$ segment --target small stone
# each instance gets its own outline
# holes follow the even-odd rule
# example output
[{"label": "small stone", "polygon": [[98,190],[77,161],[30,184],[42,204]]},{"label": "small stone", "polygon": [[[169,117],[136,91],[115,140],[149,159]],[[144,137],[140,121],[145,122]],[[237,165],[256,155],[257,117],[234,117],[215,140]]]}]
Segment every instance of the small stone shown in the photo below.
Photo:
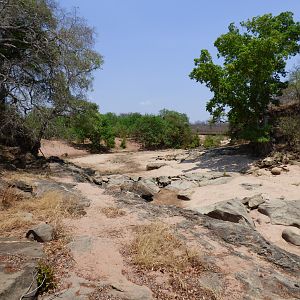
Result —
[{"label": "small stone", "polygon": [[166,166],[166,164],[164,163],[160,163],[155,162],[147,164],[146,169],[148,171],[158,169],[164,166]]},{"label": "small stone", "polygon": [[258,184],[246,183],[241,183],[243,184],[239,184],[245,189],[248,190],[252,190],[258,188],[262,186],[262,184]]},{"label": "small stone", "polygon": [[251,209],[255,209],[256,208],[260,205],[264,203],[265,201],[264,197],[260,194],[250,197],[246,197],[242,199],[242,203],[246,205]]},{"label": "small stone", "polygon": [[161,176],[157,178],[158,183],[162,186],[164,187],[170,184],[171,183],[171,179],[167,176]]},{"label": "small stone", "polygon": [[274,158],[270,157],[266,157],[268,158],[263,159],[262,163],[262,167],[269,167],[273,165],[274,165],[275,161]]},{"label": "small stone", "polygon": [[109,178],[107,177],[103,177],[102,180],[104,183],[108,183],[109,182]]},{"label": "small stone", "polygon": [[282,170],[281,168],[275,167],[271,169],[271,173],[274,175],[280,175]]}]

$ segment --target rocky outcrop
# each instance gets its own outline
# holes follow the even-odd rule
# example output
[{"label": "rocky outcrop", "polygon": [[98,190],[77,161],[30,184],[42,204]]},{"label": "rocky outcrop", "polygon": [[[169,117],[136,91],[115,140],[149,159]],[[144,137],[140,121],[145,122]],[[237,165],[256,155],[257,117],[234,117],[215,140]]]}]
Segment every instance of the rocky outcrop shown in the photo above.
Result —
[{"label": "rocky outcrop", "polygon": [[258,211],[270,217],[272,224],[276,224],[300,227],[300,200],[295,200],[289,201],[278,199],[274,199],[258,206]]},{"label": "rocky outcrop", "polygon": [[[0,238],[0,289],[0,299],[12,300],[19,299],[23,295],[27,295],[26,299],[36,299],[36,291],[31,293],[37,286],[33,273],[35,275],[36,261],[43,256],[42,246],[35,242],[30,242],[26,240],[19,240],[12,238]],[[28,289],[32,283],[30,291]]]}]

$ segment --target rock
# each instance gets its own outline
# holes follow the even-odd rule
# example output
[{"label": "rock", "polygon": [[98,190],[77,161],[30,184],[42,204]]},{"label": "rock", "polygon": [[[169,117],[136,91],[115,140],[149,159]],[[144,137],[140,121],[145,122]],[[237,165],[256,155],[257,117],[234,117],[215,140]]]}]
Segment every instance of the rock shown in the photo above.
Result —
[{"label": "rock", "polygon": [[141,178],[140,176],[131,176],[130,179],[135,182],[139,181]]},{"label": "rock", "polygon": [[244,183],[240,184],[240,185],[247,190],[251,190],[256,189],[262,186],[262,184],[255,184],[247,183]]},{"label": "rock", "polygon": [[294,200],[290,201],[278,199],[274,199],[258,206],[258,211],[270,217],[272,225],[273,224],[286,225],[300,227],[300,200]]},{"label": "rock", "polygon": [[268,176],[269,174],[270,173],[266,170],[264,169],[260,169],[256,171],[253,173],[255,176]]},{"label": "rock", "polygon": [[242,173],[249,174],[247,175],[252,174],[256,174],[256,172],[260,170],[259,167],[255,166],[250,166],[250,168],[248,168],[248,166],[243,169],[245,170],[242,170]]},{"label": "rock", "polygon": [[128,176],[122,175],[112,175],[114,176],[110,176],[109,179],[108,183],[108,187],[116,186],[120,186],[125,183],[130,181],[130,178]]},{"label": "rock", "polygon": [[192,194],[193,196],[194,191],[188,190],[184,190],[186,191],[179,191],[177,195],[177,198],[181,200],[187,201],[191,200]]},{"label": "rock", "polygon": [[102,180],[104,183],[108,183],[109,182],[109,178],[107,177],[103,177]]},{"label": "rock", "polygon": [[148,287],[144,286],[137,285],[128,281],[126,282],[123,281],[121,282],[111,284],[111,290],[110,294],[115,297],[120,297],[121,299],[128,300],[152,300],[153,298],[151,290]]},{"label": "rock", "polygon": [[278,167],[275,167],[271,169],[271,173],[274,175],[280,175],[282,170],[282,169]]},{"label": "rock", "polygon": [[33,188],[32,186],[28,184],[23,181],[17,180],[12,181],[9,185],[12,187],[15,187],[23,191],[24,192],[32,193],[33,192]]},{"label": "rock", "polygon": [[68,247],[74,252],[83,253],[89,251],[92,247],[92,240],[90,236],[78,236],[74,238],[73,241],[68,244]]},{"label": "rock", "polygon": [[195,183],[191,181],[185,180],[175,180],[177,181],[172,181],[171,184],[166,187],[167,189],[174,190],[186,190],[197,187],[198,185]]},{"label": "rock", "polygon": [[242,199],[242,203],[246,205],[251,209],[255,209],[256,208],[260,205],[266,202],[265,198],[261,195],[263,194],[259,194],[251,197],[246,197]]},{"label": "rock", "polygon": [[288,242],[293,244],[297,246],[300,246],[300,229],[296,228],[291,229],[289,228],[285,229],[284,229],[282,233],[282,238]]},{"label": "rock", "polygon": [[163,187],[165,187],[171,183],[171,181],[170,177],[166,176],[161,176],[157,178],[157,181],[159,184],[160,185]]},{"label": "rock", "polygon": [[[17,240],[13,238],[0,238],[0,258],[1,256],[0,265],[0,299],[12,300],[16,299],[20,299],[20,297],[26,293],[32,281],[32,274],[34,274],[36,269],[36,263],[37,259],[42,258],[43,254],[42,246],[35,242],[30,242],[26,240]],[[22,257],[19,265],[14,266],[14,262],[11,262],[11,257],[17,258]],[[25,299],[36,299],[36,293],[32,293]],[[37,286],[34,281],[31,290],[34,290]]]},{"label": "rock", "polygon": [[154,163],[148,163],[146,167],[147,172],[148,171],[158,169],[164,166],[166,166],[166,164],[164,163],[152,162]]},{"label": "rock", "polygon": [[263,159],[261,163],[260,167],[270,167],[276,163],[274,158],[270,157],[266,157],[268,158]]},{"label": "rock", "polygon": [[152,180],[148,179],[143,179],[139,181],[134,183],[133,188],[133,192],[135,192],[139,195],[144,199],[148,201],[152,201],[153,200],[153,196],[160,191],[160,189]]},{"label": "rock", "polygon": [[44,223],[42,223],[36,227],[32,229],[27,232],[26,237],[27,238],[35,240],[39,242],[48,242],[52,240],[53,238],[54,233],[54,229],[51,225]]},{"label": "rock", "polygon": [[235,223],[240,223],[249,225],[254,226],[254,224],[245,207],[238,199],[230,199],[232,200],[219,202],[212,205],[196,209],[199,212],[206,215],[219,220],[227,221]]}]

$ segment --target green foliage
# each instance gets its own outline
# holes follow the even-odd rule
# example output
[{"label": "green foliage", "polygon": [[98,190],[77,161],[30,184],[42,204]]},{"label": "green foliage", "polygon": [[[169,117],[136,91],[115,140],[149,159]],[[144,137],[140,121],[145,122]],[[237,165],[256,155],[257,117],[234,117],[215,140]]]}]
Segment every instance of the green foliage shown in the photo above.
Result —
[{"label": "green foliage", "polygon": [[148,149],[154,149],[163,148],[164,146],[164,137],[165,123],[161,117],[160,116],[150,115],[144,115],[144,116],[138,119],[136,123],[135,128],[134,134],[136,139],[143,144],[144,147]]},{"label": "green foliage", "polygon": [[278,128],[280,132],[286,140],[288,144],[291,148],[296,148],[300,151],[300,119],[298,115],[294,115],[296,116],[285,116],[280,118],[278,122]]},{"label": "green foliage", "polygon": [[126,148],[126,138],[123,138],[120,145],[121,148],[124,149]]},{"label": "green foliage", "polygon": [[228,33],[221,35],[214,44],[218,51],[218,58],[223,58],[223,66],[214,64],[211,56],[207,50],[202,50],[199,58],[195,60],[195,67],[191,73],[190,78],[205,84],[215,96],[207,103],[207,110],[213,115],[214,119],[218,119],[226,112],[232,130],[231,134],[235,137],[246,138],[256,141],[261,140],[268,140],[269,135],[266,116],[268,105],[276,102],[277,96],[281,95],[283,89],[287,85],[280,79],[286,76],[285,68],[287,59],[299,53],[300,23],[293,20],[293,13],[285,12],[275,16],[267,14],[240,23],[241,29],[231,23],[228,28]]},{"label": "green foliage", "polygon": [[56,287],[54,275],[54,271],[52,267],[48,264],[42,261],[41,260],[38,264],[37,271],[37,275],[36,279],[37,281],[37,285],[40,286],[39,291],[41,293],[43,293],[53,289]]},{"label": "green foliage", "polygon": [[281,102],[286,103],[292,102],[296,102],[300,103],[300,66],[295,66],[290,72],[289,77],[288,86],[283,92],[282,98],[281,96],[280,98]]},{"label": "green foliage", "polygon": [[221,142],[224,138],[224,136],[220,135],[206,135],[203,144],[203,146],[207,149],[219,147],[221,146]]},{"label": "green foliage", "polygon": [[[75,13],[69,13],[59,8],[56,2],[51,0],[11,0],[0,2],[0,75],[0,140],[13,140],[11,136],[16,136],[14,144],[19,145],[23,132],[28,132],[26,126],[29,121],[29,126],[38,125],[33,133],[37,145],[45,132],[50,130],[50,123],[56,118],[69,113],[78,98],[84,100],[93,80],[92,72],[103,64],[102,56],[93,50],[94,42],[94,30],[87,26],[84,20]],[[35,116],[30,119],[24,120],[31,112]],[[11,126],[12,115],[18,116]],[[23,136],[26,141],[29,136]]]},{"label": "green foliage", "polygon": [[[193,148],[199,146],[199,140],[198,136],[192,133],[188,118],[185,114],[167,110],[163,110],[157,115],[142,115],[138,113],[122,114],[118,116],[112,113],[100,114],[97,104],[84,101],[77,100],[74,104],[75,109],[64,115],[56,118],[51,122],[48,125],[45,135],[48,139],[52,137],[66,139],[70,141],[76,141],[80,143],[87,141],[91,142],[93,150],[100,151],[104,146],[108,149],[115,147],[115,137],[122,137],[121,148],[126,148],[126,138],[130,137],[141,143],[145,149],[178,148]],[[32,113],[27,116],[27,124],[33,131],[38,131],[42,125],[39,120],[38,116]]]}]

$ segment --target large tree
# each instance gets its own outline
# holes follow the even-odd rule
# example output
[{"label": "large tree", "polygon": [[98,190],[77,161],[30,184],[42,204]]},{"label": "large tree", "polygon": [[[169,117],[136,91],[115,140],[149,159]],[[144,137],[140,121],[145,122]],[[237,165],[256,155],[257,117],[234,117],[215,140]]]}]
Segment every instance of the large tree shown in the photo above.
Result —
[{"label": "large tree", "polygon": [[[86,25],[84,20],[78,17],[76,11],[68,13],[59,8],[54,0],[0,0],[0,16],[1,20],[0,27],[0,142],[13,143],[19,143],[24,147],[31,148],[36,151],[41,137],[49,121],[56,116],[64,114],[74,107],[77,99],[85,99],[86,93],[91,86],[92,80],[92,71],[100,67],[102,63],[102,57],[93,50],[94,42],[94,34],[93,29]],[[38,134],[33,139],[24,125],[24,120],[31,111],[39,115],[42,125]]]},{"label": "large tree", "polygon": [[289,12],[284,12],[276,16],[266,14],[240,23],[240,28],[232,23],[228,26],[229,31],[218,38],[214,44],[218,51],[218,57],[223,64],[215,64],[208,50],[202,50],[199,58],[195,59],[195,67],[191,73],[190,78],[205,84],[213,93],[213,97],[207,104],[207,109],[216,120],[226,112],[231,126],[231,131],[234,136],[245,138],[254,141],[268,141],[268,127],[266,115],[268,105],[275,102],[286,86],[282,79],[286,76],[285,68],[287,59],[299,53],[300,23],[293,20],[293,14]]}]

